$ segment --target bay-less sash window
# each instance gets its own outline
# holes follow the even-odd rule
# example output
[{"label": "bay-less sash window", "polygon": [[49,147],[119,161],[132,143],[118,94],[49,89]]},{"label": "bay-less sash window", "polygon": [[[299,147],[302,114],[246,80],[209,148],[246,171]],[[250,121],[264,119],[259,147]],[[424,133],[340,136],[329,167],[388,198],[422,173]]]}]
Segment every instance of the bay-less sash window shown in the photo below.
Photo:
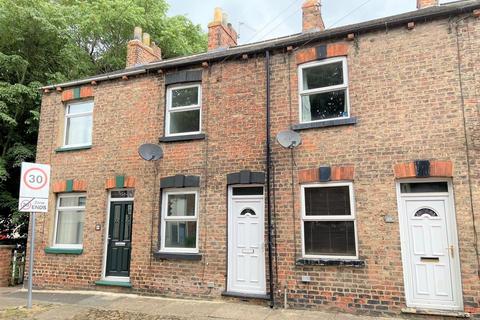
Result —
[{"label": "bay-less sash window", "polygon": [[165,126],[166,136],[175,136],[201,133],[201,103],[202,99],[201,84],[193,84],[191,85],[172,86],[167,88],[167,97],[166,120]]},{"label": "bay-less sash window", "polygon": [[86,198],[86,194],[65,194],[58,196],[57,203],[55,222],[54,247],[71,248],[82,248],[83,240],[84,217],[85,213]]},{"label": "bay-less sash window", "polygon": [[65,119],[65,129],[64,146],[69,147],[88,146],[92,144],[93,106],[94,106],[93,101],[83,101],[79,102],[71,103],[66,106]]}]

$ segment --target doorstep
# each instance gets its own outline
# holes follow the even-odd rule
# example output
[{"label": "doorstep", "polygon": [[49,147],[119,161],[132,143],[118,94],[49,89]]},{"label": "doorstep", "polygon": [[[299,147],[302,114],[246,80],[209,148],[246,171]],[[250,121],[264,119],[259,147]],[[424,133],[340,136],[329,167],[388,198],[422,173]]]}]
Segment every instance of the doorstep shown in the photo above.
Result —
[{"label": "doorstep", "polygon": [[402,313],[411,314],[425,315],[444,316],[450,317],[465,318],[470,318],[470,313],[468,313],[461,311],[439,310],[432,309],[410,308],[405,308],[401,310]]},{"label": "doorstep", "polygon": [[222,296],[231,297],[241,298],[250,299],[270,300],[270,295],[268,294],[257,294],[243,293],[227,291],[223,291],[221,294]]},{"label": "doorstep", "polygon": [[103,280],[99,280],[95,282],[96,285],[103,286],[114,286],[121,287],[132,288],[132,285],[130,281],[119,281]]}]

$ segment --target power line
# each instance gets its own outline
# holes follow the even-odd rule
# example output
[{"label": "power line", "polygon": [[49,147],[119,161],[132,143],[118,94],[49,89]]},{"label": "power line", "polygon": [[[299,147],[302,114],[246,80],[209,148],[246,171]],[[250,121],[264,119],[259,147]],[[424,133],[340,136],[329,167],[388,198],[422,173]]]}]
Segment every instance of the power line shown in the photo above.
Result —
[{"label": "power line", "polygon": [[368,0],[366,1],[357,7],[353,9],[353,10],[349,12],[345,15],[336,21],[331,25],[327,28],[331,28],[353,13],[361,8],[371,1],[373,0]]},{"label": "power line", "polygon": [[[271,24],[289,9],[295,4],[299,2],[301,0],[294,0],[285,8],[274,18],[261,27],[253,36],[246,41],[246,43],[248,43],[250,42],[262,32]],[[283,20],[282,21],[283,23]]]}]

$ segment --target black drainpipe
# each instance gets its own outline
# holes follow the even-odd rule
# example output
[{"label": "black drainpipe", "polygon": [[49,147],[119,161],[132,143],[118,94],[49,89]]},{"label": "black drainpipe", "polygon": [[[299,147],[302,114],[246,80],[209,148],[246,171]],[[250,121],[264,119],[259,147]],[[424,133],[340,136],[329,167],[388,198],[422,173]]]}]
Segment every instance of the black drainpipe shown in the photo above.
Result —
[{"label": "black drainpipe", "polygon": [[270,53],[267,49],[266,54],[266,59],[265,63],[266,73],[266,165],[267,175],[266,179],[267,181],[267,194],[268,228],[268,250],[269,272],[270,298],[270,307],[273,308],[274,306],[274,288],[273,265],[272,242],[272,213],[271,198],[270,194],[271,192],[270,188],[271,174],[271,150],[270,127]]}]

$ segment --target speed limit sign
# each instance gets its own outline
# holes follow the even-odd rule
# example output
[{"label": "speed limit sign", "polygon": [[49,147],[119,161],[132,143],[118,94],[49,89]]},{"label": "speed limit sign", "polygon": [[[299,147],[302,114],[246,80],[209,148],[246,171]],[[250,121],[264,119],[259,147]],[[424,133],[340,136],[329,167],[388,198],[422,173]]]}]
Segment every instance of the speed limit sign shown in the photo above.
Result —
[{"label": "speed limit sign", "polygon": [[49,186],[50,178],[50,165],[23,162],[22,164],[21,177],[19,203],[19,211],[24,212],[48,212],[48,207]]}]

